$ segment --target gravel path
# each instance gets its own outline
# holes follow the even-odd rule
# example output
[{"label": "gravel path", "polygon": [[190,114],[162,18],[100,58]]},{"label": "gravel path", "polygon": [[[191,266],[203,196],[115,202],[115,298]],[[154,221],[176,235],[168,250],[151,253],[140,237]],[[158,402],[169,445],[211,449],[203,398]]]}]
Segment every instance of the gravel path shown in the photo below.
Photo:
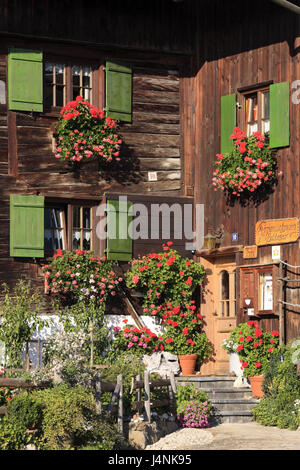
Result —
[{"label": "gravel path", "polygon": [[181,429],[164,437],[154,444],[147,446],[145,450],[296,450],[300,451],[300,429],[296,431],[285,429],[281,429],[274,427],[268,427],[262,426],[255,422],[247,423],[225,423],[206,429],[197,429],[187,428]]},{"label": "gravel path", "polygon": [[168,435],[160,439],[159,441],[152,445],[147,446],[145,450],[171,450],[182,449],[180,450],[189,449],[193,446],[207,445],[213,441],[213,435],[208,430],[189,428],[183,428]]}]

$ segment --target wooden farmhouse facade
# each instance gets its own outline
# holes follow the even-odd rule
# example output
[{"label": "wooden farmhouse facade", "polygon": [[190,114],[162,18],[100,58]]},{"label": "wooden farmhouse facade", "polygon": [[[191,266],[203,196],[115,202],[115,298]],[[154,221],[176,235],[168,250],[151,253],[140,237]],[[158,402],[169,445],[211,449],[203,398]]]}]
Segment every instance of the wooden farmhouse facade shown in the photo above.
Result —
[{"label": "wooden farmhouse facade", "polygon": [[[41,266],[55,249],[92,249],[98,254],[117,251],[120,262],[159,249],[164,239],[160,232],[155,239],[134,240],[125,254],[116,246],[107,247],[96,237],[97,209],[100,204],[126,196],[129,202],[145,204],[151,210],[151,204],[204,205],[205,246],[193,253],[186,245],[186,238],[174,239],[175,248],[186,256],[193,256],[205,266],[207,274],[201,293],[201,308],[207,333],[215,348],[214,360],[203,366],[203,374],[223,374],[228,372],[228,360],[220,345],[239,322],[256,319],[268,330],[279,328],[282,341],[287,342],[300,336],[300,300],[297,268],[300,264],[299,245],[300,189],[299,168],[300,141],[299,136],[300,102],[297,96],[300,80],[300,15],[270,0],[239,1],[211,0],[159,0],[100,2],[76,0],[13,1],[3,0],[0,6],[0,274],[0,280],[13,284],[23,276],[40,286],[43,280]],[[229,203],[220,191],[214,191],[212,180],[216,155],[231,148],[229,136],[236,125],[244,131],[270,132],[270,145],[275,150],[279,170],[283,173],[272,193],[257,204]],[[95,162],[84,162],[77,169],[55,158],[53,152],[56,140],[55,126],[62,107],[79,94],[120,121],[119,131],[123,141],[120,164],[103,171]],[[176,238],[172,228],[169,239]]]}]

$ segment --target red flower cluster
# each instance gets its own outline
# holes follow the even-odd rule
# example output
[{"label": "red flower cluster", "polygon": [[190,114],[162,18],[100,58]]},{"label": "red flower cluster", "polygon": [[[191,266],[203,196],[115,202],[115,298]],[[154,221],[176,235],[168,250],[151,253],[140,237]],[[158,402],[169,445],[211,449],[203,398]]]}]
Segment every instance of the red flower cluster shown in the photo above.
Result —
[{"label": "red flower cluster", "polygon": [[246,377],[263,373],[264,370],[268,363],[271,354],[276,348],[278,344],[278,331],[274,330],[270,333],[264,332],[259,326],[257,321],[247,321],[249,322],[240,324],[232,333],[232,337],[238,345],[237,346],[236,350],[239,355],[242,369],[244,370],[244,376]]},{"label": "red flower cluster", "polygon": [[213,174],[212,183],[216,192],[218,188],[224,191],[228,191],[237,197],[240,197],[242,193],[252,193],[258,189],[262,184],[267,182],[271,184],[275,181],[277,173],[276,170],[276,162],[272,156],[270,148],[267,142],[266,137],[259,132],[255,132],[252,137],[246,137],[245,133],[238,127],[234,127],[234,132],[230,137],[234,142],[234,148],[232,152],[225,155],[221,154],[217,154],[217,160],[215,163],[218,167]]},{"label": "red flower cluster", "polygon": [[84,159],[96,158],[108,162],[114,160],[119,161],[120,149],[122,141],[116,131],[116,122],[108,116],[106,118],[104,111],[95,107],[78,95],[75,101],[71,101],[61,109],[61,116],[57,126],[58,142],[57,149],[53,152],[56,158],[73,162],[79,162]]},{"label": "red flower cluster", "polygon": [[112,262],[107,261],[103,258],[94,257],[92,253],[81,250],[76,250],[76,252],[67,252],[63,253],[59,248],[54,255],[51,264],[44,265],[43,269],[45,281],[45,287],[47,291],[53,294],[59,294],[70,299],[83,300],[88,301],[94,299],[98,302],[105,302],[108,294],[114,296],[116,291],[116,287],[121,280],[114,271]]}]

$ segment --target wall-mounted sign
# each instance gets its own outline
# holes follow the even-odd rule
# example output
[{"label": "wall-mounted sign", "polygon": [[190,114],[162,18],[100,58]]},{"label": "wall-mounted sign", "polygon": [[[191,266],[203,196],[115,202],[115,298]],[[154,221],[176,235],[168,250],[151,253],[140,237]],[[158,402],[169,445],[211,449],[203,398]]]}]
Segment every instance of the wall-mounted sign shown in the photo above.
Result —
[{"label": "wall-mounted sign", "polygon": [[238,240],[238,233],[232,233],[231,236],[232,242],[237,242]]},{"label": "wall-mounted sign", "polygon": [[243,249],[243,258],[246,259],[257,258],[257,246],[255,245],[251,246],[245,246]]},{"label": "wall-mounted sign", "polygon": [[272,260],[278,260],[282,259],[280,257],[281,250],[280,249],[280,245],[276,246],[272,246]]},{"label": "wall-mounted sign", "polygon": [[255,235],[255,239],[256,245],[260,246],[265,245],[275,245],[297,241],[299,237],[299,218],[288,218],[286,219],[274,219],[259,221],[256,224]]}]

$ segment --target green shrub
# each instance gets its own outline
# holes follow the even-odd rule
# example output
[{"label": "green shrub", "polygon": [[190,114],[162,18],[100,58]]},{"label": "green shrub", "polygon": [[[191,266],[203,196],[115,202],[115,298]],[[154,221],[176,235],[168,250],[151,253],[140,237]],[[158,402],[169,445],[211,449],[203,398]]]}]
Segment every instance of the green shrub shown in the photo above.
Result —
[{"label": "green shrub", "polygon": [[254,408],[253,413],[255,418],[261,425],[274,426],[281,428],[297,429],[300,424],[299,402],[300,392],[300,381],[297,374],[297,367],[293,360],[295,349],[293,343],[288,344],[290,345],[281,346],[277,352],[270,358],[269,364],[264,373],[264,379],[263,386],[264,396]]},{"label": "green shrub", "polygon": [[44,448],[49,449],[60,449],[73,447],[77,440],[79,440],[84,437],[88,424],[92,419],[95,414],[95,401],[92,395],[85,388],[78,386],[74,388],[64,384],[53,387],[52,389],[40,390],[33,393],[33,397],[37,404],[42,406],[43,410],[42,432],[43,434]]},{"label": "green shrub", "polygon": [[42,405],[34,400],[30,393],[26,392],[19,395],[14,396],[10,402],[9,402],[7,410],[8,410],[9,420],[12,424],[18,424],[22,426],[27,429],[31,429],[40,428],[42,420]]},{"label": "green shrub", "polygon": [[9,416],[5,416],[0,419],[0,450],[20,450],[24,449],[24,446],[32,442],[32,437],[30,434],[26,433],[26,429],[23,425],[16,422],[11,422],[8,417]]}]

